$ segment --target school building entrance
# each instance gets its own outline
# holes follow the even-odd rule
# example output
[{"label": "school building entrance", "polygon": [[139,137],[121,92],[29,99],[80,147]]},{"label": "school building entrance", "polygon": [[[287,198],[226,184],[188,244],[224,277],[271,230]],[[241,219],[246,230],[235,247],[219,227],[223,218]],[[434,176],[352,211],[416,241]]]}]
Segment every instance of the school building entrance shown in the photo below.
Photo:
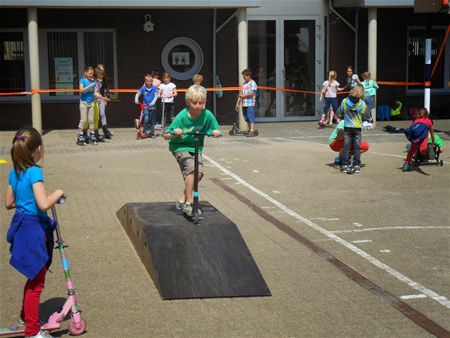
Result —
[{"label": "school building entrance", "polygon": [[321,89],[315,86],[323,81],[323,43],[318,43],[323,37],[323,21],[321,17],[302,18],[280,17],[275,19],[255,18],[251,17],[248,25],[249,43],[249,66],[253,71],[255,79],[260,87],[275,87],[281,89],[275,91],[262,89],[258,91],[256,114],[258,121],[289,121],[310,120],[316,118],[317,95],[312,92]]}]

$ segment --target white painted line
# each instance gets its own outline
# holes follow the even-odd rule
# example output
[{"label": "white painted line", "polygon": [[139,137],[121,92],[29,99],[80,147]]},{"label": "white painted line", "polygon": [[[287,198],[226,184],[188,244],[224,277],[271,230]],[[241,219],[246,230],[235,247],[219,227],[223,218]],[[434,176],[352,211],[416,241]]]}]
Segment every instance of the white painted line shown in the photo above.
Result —
[{"label": "white painted line", "polygon": [[387,249],[378,250],[382,253],[390,253],[391,251]]},{"label": "white painted line", "polygon": [[424,294],[416,294],[412,295],[404,295],[400,297],[400,298],[404,300],[417,299],[421,299],[426,298],[428,297]]},{"label": "white painted line", "polygon": [[223,180],[231,180],[234,178],[228,177],[223,177],[219,179]]},{"label": "white painted line", "polygon": [[232,177],[238,182],[247,187],[247,188],[265,199],[275,205],[289,215],[301,221],[305,224],[321,233],[331,239],[344,246],[379,268],[385,271],[392,276],[416,290],[424,294],[438,302],[446,308],[450,309],[450,300],[443,296],[441,296],[435,292],[418,283],[394,269],[350,243],[306,218],[295,212],[259,189],[250,184],[239,176],[226,169],[217,162],[203,153],[203,158],[215,165],[218,169]]},{"label": "white painted line", "polygon": [[356,241],[353,241],[351,242],[356,244],[359,243],[370,243],[373,241],[371,240],[354,240]]},{"label": "white painted line", "polygon": [[352,224],[358,227],[362,227],[363,225],[359,223],[354,223]]},{"label": "white painted line", "polygon": [[280,194],[281,192],[277,190],[273,190],[272,192],[276,194]]},{"label": "white painted line", "polygon": [[[319,217],[315,218],[311,218],[311,220],[315,220],[328,221],[336,221],[341,219],[339,218],[328,218],[322,217]],[[299,222],[298,220],[297,222]]]},{"label": "white painted line", "polygon": [[252,172],[257,173],[261,172],[258,170],[252,170]]},{"label": "white painted line", "polygon": [[450,229],[450,226],[396,226],[394,227],[382,227],[366,228],[362,229],[344,230],[339,230],[331,231],[329,232],[336,233],[342,233],[361,232],[373,231],[392,230],[415,230],[419,229],[423,230],[434,229]]}]

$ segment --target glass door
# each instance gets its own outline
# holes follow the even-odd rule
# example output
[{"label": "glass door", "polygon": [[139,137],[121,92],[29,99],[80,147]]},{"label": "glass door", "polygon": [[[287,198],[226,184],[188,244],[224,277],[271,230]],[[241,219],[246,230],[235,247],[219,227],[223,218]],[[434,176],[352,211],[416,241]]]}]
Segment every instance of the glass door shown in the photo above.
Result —
[{"label": "glass door", "polygon": [[[276,20],[258,20],[256,21],[249,21],[248,26],[248,42],[249,46],[248,51],[248,64],[253,73],[253,78],[259,87],[276,87],[276,69],[277,65],[276,54]],[[277,112],[277,108],[276,91],[260,89],[257,92],[255,111],[255,116],[260,120],[276,120]]]},{"label": "glass door", "polygon": [[[308,91],[314,92],[316,81],[316,45],[315,20],[284,20],[283,25],[283,35],[284,45],[283,52],[284,56],[283,61],[283,79],[284,88],[293,90]],[[304,117],[310,117],[315,115],[315,94],[304,92],[292,92],[282,91],[283,112],[282,120],[298,119]]]},{"label": "glass door", "polygon": [[316,118],[316,106],[318,102],[318,96],[313,93],[299,92],[291,92],[287,90],[296,90],[313,92],[318,90],[317,84],[321,84],[323,80],[323,70],[320,66],[321,62],[317,55],[323,55],[323,46],[319,43],[321,36],[319,18],[303,19],[279,18],[274,18],[253,19],[248,22],[249,55],[248,64],[259,87],[273,87],[279,90],[260,89],[257,93],[257,100],[255,114],[258,121],[289,121],[310,120]]}]

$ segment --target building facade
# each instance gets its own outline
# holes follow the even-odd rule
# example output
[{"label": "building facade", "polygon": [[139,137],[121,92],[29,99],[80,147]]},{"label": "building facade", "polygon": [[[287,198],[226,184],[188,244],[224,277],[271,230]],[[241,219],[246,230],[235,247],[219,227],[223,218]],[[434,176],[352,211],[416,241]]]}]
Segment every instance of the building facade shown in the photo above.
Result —
[{"label": "building facade", "polygon": [[[414,14],[414,1],[349,1],[308,0],[188,1],[184,0],[164,1],[128,1],[125,6],[117,0],[71,2],[61,1],[2,0],[0,4],[0,93],[17,93],[0,97],[0,130],[15,129],[24,124],[31,124],[38,105],[43,129],[62,128],[75,129],[79,120],[78,93],[69,91],[77,88],[85,66],[103,64],[107,71],[109,87],[117,90],[107,108],[108,122],[113,127],[131,127],[139,112],[133,93],[143,82],[144,75],[152,71],[170,72],[178,88],[189,87],[193,73],[202,73],[205,87],[235,87],[241,82],[240,69],[250,67],[259,86],[274,87],[279,90],[258,90],[257,111],[258,122],[317,120],[323,107],[316,92],[320,90],[328,68],[338,71],[338,81],[344,82],[346,65],[353,65],[358,74],[375,67],[375,80],[403,82],[423,81],[423,40],[426,22],[431,18],[433,39],[432,58],[436,59],[445,36],[449,14]],[[449,117],[450,44],[447,43],[432,81],[431,113],[436,117]],[[423,91],[420,86],[385,85],[378,91],[378,104],[389,104],[399,99],[410,107],[423,105]],[[208,107],[216,113],[220,123],[231,123],[237,119],[234,109],[237,91],[210,92],[208,96]],[[31,89],[69,90],[65,92],[42,92],[30,96]],[[184,94],[176,99],[176,110],[184,107]],[[368,34],[375,16],[376,36]],[[369,48],[375,39],[376,50],[369,53]]]}]

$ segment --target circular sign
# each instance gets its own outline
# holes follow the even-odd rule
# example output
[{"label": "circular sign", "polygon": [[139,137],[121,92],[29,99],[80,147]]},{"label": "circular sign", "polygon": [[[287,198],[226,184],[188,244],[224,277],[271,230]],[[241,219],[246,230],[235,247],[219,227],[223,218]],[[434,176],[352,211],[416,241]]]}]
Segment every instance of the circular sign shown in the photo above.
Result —
[{"label": "circular sign", "polygon": [[203,65],[203,54],[200,45],[192,39],[184,37],[178,37],[169,41],[163,49],[161,56],[161,60],[164,70],[171,74],[172,78],[180,80],[187,80],[200,71]]}]

